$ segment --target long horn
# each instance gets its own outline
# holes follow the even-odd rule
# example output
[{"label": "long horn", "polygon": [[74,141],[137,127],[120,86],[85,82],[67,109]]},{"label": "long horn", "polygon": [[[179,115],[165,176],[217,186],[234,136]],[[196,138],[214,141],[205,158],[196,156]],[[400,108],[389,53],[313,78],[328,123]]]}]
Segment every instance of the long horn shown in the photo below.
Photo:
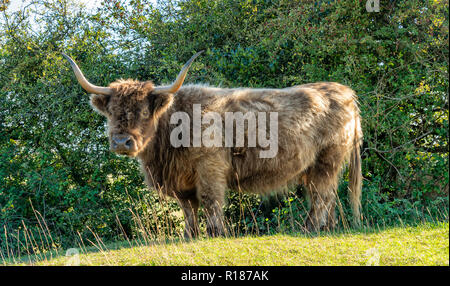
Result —
[{"label": "long horn", "polygon": [[80,85],[89,93],[107,95],[111,95],[113,91],[111,88],[107,87],[102,87],[91,84],[84,76],[83,74],[75,62],[68,56],[64,53],[61,54],[69,61],[69,62],[71,66]]},{"label": "long horn", "polygon": [[202,50],[191,57],[186,63],[181,70],[173,84],[169,86],[157,87],[155,88],[154,93],[158,94],[161,93],[174,93],[180,89],[183,83],[189,68],[192,63],[198,56],[204,52],[204,50]]}]

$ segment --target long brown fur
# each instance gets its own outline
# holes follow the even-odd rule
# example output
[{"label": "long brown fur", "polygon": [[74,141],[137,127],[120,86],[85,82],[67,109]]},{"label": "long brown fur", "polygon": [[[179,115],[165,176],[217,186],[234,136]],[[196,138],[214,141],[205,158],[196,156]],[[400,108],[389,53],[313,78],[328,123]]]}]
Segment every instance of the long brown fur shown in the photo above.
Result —
[{"label": "long brown fur", "polygon": [[[149,186],[161,190],[163,194],[176,198],[183,210],[185,217],[185,237],[195,237],[198,233],[197,213],[200,203],[204,208],[207,218],[207,230],[210,235],[220,235],[225,233],[222,210],[226,188],[262,194],[294,184],[302,184],[307,187],[311,203],[311,207],[306,223],[306,228],[313,231],[323,228],[333,228],[336,222],[335,215],[336,193],[340,174],[345,162],[349,162],[349,191],[355,225],[360,223],[361,167],[359,148],[362,136],[359,112],[354,91],[341,84],[330,82],[320,82],[279,89],[219,88],[202,85],[185,85],[174,94],[155,94],[153,83],[128,80],[109,84],[114,91],[112,95],[93,95],[90,102],[99,112],[107,117],[110,135],[124,132],[132,135],[137,142],[138,152],[129,155],[137,157]],[[224,122],[224,112],[278,112],[278,154],[273,158],[259,158],[259,153],[262,149],[258,147],[233,148],[229,147],[174,148],[170,143],[170,135],[175,125],[169,123],[170,116],[175,112],[182,111],[188,113],[192,122],[193,104],[201,104],[202,112],[214,111],[220,114]]]}]

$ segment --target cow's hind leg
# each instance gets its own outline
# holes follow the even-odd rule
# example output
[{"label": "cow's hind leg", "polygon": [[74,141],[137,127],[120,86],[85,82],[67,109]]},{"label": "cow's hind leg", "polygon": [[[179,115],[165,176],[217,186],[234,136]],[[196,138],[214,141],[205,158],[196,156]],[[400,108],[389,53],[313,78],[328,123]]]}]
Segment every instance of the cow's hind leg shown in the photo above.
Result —
[{"label": "cow's hind leg", "polygon": [[335,209],[334,207],[336,198],[332,191],[325,189],[315,189],[314,191],[315,186],[313,184],[309,189],[311,203],[311,207],[306,221],[305,227],[307,231],[312,232],[316,232],[322,229],[326,229],[328,230],[333,228],[336,222],[335,215]]},{"label": "cow's hind leg", "polygon": [[319,231],[320,229],[324,229],[328,230],[333,229],[336,223],[336,216],[335,211],[339,173],[344,162],[344,156],[345,152],[336,146],[332,146],[323,150],[319,155],[314,165],[309,168],[304,179],[304,183],[307,187],[311,206],[306,222],[305,226],[308,231]]}]

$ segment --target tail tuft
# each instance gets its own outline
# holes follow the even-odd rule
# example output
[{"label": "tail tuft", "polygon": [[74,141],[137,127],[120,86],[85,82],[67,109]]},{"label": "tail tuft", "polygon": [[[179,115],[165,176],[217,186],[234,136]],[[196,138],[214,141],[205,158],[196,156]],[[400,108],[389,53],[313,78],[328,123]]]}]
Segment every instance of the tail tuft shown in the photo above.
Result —
[{"label": "tail tuft", "polygon": [[355,126],[354,146],[350,156],[349,169],[349,195],[350,203],[353,214],[353,223],[355,227],[359,227],[361,224],[361,211],[360,213],[361,205],[362,181],[361,158],[360,153],[361,137],[360,121],[358,116]]}]

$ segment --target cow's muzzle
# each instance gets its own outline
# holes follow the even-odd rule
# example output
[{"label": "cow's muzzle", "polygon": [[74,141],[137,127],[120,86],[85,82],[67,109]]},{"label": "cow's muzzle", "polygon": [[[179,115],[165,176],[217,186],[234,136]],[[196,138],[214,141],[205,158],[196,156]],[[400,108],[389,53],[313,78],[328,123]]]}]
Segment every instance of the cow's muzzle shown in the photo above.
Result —
[{"label": "cow's muzzle", "polygon": [[131,135],[127,134],[116,134],[112,136],[111,141],[111,151],[120,154],[128,155],[137,151],[137,147],[136,142]]}]

